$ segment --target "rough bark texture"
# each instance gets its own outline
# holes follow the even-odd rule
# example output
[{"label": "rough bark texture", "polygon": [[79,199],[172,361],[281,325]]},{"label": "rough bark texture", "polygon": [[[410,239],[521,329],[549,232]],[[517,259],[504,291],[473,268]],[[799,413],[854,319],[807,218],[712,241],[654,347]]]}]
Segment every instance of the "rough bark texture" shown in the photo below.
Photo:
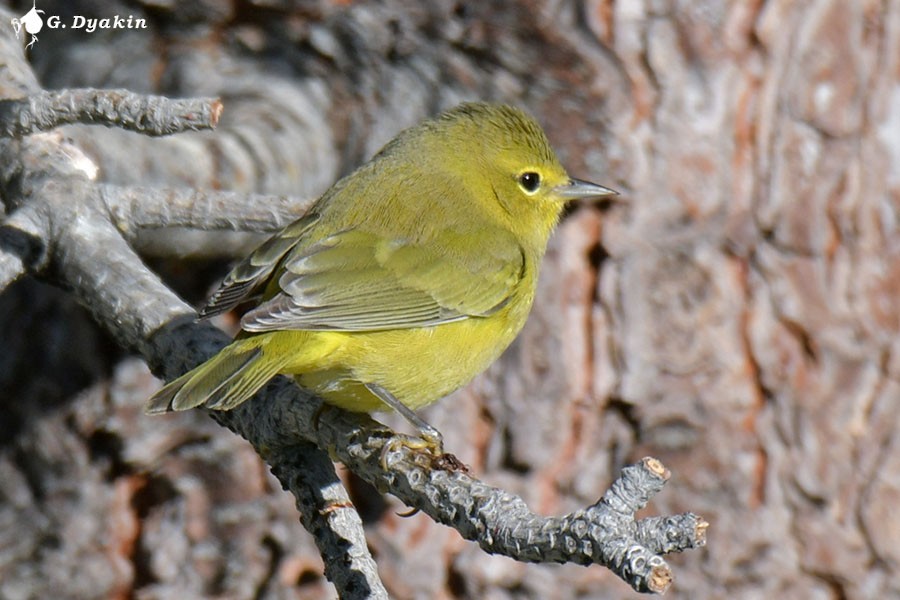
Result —
[{"label": "rough bark texture", "polygon": [[[448,447],[485,480],[522,496],[538,513],[561,514],[593,502],[623,465],[651,453],[674,471],[667,490],[649,505],[652,513],[699,512],[711,522],[708,548],[671,559],[677,579],[670,597],[886,598],[900,593],[900,528],[893,512],[900,499],[900,347],[900,233],[900,1],[807,0],[656,2],[592,0],[477,2],[235,2],[211,0],[195,3],[41,2],[46,14],[148,17],[148,31],[44,30],[29,56],[49,88],[101,86],[178,96],[221,96],[225,108],[218,131],[156,141],[115,130],[65,128],[101,164],[101,179],[114,183],[175,185],[313,196],[406,125],[466,97],[513,101],[531,109],[547,129],[571,173],[623,190],[631,205],[603,216],[589,206],[570,213],[550,245],[533,314],[520,339],[483,377],[423,415],[443,432]],[[0,295],[0,597],[160,597],[315,598],[332,595],[317,551],[299,524],[293,504],[247,445],[199,413],[150,419],[139,408],[156,384],[142,363],[123,354],[62,291],[25,279]],[[397,598],[618,598],[630,593],[625,585],[600,567],[528,565],[489,555],[424,516],[400,517],[401,506],[347,476],[387,589]],[[165,265],[174,286],[196,299],[214,279],[195,280],[196,265]]]}]

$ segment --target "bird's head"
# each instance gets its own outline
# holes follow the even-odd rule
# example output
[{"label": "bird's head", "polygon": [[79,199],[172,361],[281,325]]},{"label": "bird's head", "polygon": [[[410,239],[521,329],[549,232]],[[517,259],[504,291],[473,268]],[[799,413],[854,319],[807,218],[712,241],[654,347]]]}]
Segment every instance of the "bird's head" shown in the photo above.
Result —
[{"label": "bird's head", "polygon": [[477,196],[495,204],[494,208],[498,215],[508,221],[512,229],[523,235],[542,233],[544,243],[558,220],[566,203],[573,200],[614,196],[617,192],[599,185],[570,177],[559,161],[540,125],[527,113],[511,106],[482,103],[464,103],[442,114],[435,122],[438,128],[447,128],[449,139],[455,140],[458,147],[450,161],[452,167],[460,170],[459,178],[473,185]]}]

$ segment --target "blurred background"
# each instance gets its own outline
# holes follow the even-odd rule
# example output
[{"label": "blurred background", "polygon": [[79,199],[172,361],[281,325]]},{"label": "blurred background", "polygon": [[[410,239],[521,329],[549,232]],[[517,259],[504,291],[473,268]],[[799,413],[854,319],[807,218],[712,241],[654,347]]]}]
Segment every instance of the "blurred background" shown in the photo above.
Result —
[{"label": "blurred background", "polygon": [[[900,0],[683,0],[432,0],[200,0],[68,1],[11,2],[14,14],[43,9],[45,26],[27,54],[45,87],[118,87],[173,96],[220,96],[226,107],[218,130],[155,140],[116,130],[77,126],[64,129],[100,166],[103,181],[165,187],[185,186],[314,197],[367,158],[399,130],[465,99],[496,100],[524,106],[542,122],[570,173],[619,190],[628,204],[603,213],[593,205],[571,209],[552,240],[532,317],[511,350],[472,385],[422,413],[479,479],[521,495],[538,513],[563,514],[594,503],[625,464],[653,454],[674,472],[645,515],[693,511],[710,521],[708,547],[669,558],[677,577],[669,598],[885,598],[900,595],[900,436],[896,432],[900,414]],[[115,344],[65,292],[29,277],[0,296],[0,598],[329,598],[335,594],[289,497],[248,445],[198,412],[149,419],[140,406],[159,385],[141,360]],[[399,517],[405,506],[379,494],[340,467],[366,524],[368,539],[386,585],[395,598],[586,599],[637,597],[602,567],[532,565],[490,555],[423,515]],[[182,296],[199,305],[228,269],[228,258],[248,251],[258,238],[165,231],[146,234],[142,253]],[[71,28],[75,16],[146,19],[147,29]],[[197,250],[181,258],[167,256],[166,239],[188,235]],[[50,29],[50,14],[70,27]],[[234,317],[218,323],[233,331]]]}]

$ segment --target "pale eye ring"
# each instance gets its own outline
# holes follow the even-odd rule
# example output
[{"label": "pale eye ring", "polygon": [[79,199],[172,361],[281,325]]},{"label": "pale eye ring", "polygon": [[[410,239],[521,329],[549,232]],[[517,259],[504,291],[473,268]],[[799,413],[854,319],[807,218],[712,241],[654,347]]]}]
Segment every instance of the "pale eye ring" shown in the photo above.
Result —
[{"label": "pale eye ring", "polygon": [[526,193],[534,193],[539,188],[541,181],[540,175],[533,171],[527,171],[518,176],[518,183]]}]

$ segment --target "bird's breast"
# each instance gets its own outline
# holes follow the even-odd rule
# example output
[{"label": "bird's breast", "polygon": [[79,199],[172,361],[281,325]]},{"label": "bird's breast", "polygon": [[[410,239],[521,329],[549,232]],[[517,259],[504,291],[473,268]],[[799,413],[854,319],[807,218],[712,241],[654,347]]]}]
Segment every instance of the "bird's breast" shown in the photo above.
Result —
[{"label": "bird's breast", "polygon": [[327,360],[322,361],[323,371],[298,373],[301,384],[312,388],[329,402],[347,409],[370,412],[382,408],[374,397],[366,392],[362,384],[377,383],[389,391],[403,403],[414,409],[427,405],[465,385],[497,359],[510,344],[524,325],[534,296],[533,284],[524,289],[517,289],[506,304],[493,314],[483,317],[474,317],[430,327],[367,332],[328,333],[323,335],[342,337],[340,348]]}]

